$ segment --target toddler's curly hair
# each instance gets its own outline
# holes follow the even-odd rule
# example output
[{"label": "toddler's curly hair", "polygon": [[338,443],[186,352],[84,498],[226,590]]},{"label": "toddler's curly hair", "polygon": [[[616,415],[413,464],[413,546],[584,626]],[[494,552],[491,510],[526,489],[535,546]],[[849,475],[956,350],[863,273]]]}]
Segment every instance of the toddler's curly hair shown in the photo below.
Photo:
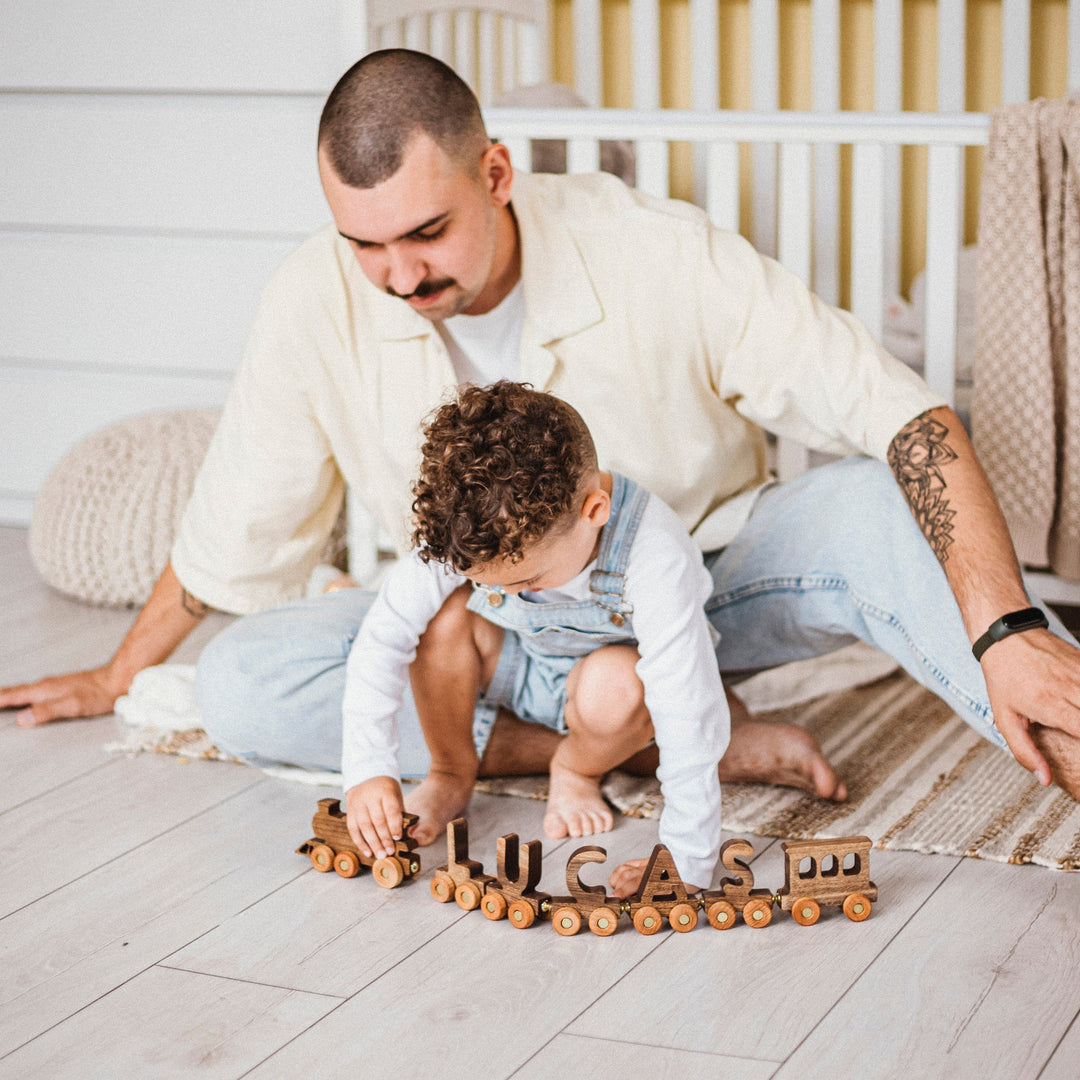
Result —
[{"label": "toddler's curly hair", "polygon": [[526,548],[551,530],[569,526],[583,496],[582,485],[597,466],[596,452],[589,430],[578,413],[564,401],[520,383],[503,380],[487,387],[465,386],[453,400],[438,408],[424,428],[420,476],[412,488],[415,525],[412,538],[421,560],[444,562],[460,574],[498,559],[520,562]]}]

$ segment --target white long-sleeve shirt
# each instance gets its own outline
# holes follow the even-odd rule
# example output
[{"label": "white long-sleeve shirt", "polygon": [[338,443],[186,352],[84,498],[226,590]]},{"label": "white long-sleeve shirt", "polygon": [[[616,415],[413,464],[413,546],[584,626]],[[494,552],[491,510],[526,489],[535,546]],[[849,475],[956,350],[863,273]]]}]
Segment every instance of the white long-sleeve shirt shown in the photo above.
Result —
[{"label": "white long-sleeve shirt", "polygon": [[[720,852],[721,804],[717,766],[729,742],[730,720],[704,607],[713,586],[700,553],[673,511],[654,495],[647,504],[633,542],[626,570],[625,598],[633,605],[632,624],[640,657],[635,669],[642,682],[660,756],[658,774],[665,803],[659,825],[659,838],[669,849],[685,882],[707,887]],[[420,636],[448,596],[468,579],[435,562],[425,563],[412,552],[390,570],[349,654],[343,711],[343,783],[346,790],[371,777],[385,775],[400,779],[397,757],[399,741],[396,719]],[[594,562],[560,589],[523,594],[534,602],[590,599],[588,583]]]}]

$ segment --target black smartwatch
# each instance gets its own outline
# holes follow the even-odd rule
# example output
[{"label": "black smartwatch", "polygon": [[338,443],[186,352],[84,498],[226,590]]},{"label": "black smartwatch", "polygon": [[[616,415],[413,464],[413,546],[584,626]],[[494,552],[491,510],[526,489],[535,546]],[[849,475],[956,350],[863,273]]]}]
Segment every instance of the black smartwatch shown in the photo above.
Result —
[{"label": "black smartwatch", "polygon": [[980,661],[983,655],[991,645],[1013,634],[1037,628],[1048,628],[1049,624],[1045,613],[1037,607],[1030,607],[1006,614],[991,624],[987,631],[973,643],[972,652],[976,660]]}]

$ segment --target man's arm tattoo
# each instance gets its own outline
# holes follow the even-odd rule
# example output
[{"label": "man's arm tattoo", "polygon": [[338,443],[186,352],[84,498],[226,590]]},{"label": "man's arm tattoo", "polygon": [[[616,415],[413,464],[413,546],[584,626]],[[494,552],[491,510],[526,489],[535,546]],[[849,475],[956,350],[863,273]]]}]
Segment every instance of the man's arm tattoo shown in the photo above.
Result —
[{"label": "man's arm tattoo", "polygon": [[907,424],[895,437],[888,450],[888,462],[909,504],[919,526],[942,566],[948,561],[948,550],[953,542],[953,522],[956,515],[945,498],[946,482],[941,471],[942,466],[957,459],[957,455],[945,442],[948,431],[946,426],[925,413]]},{"label": "man's arm tattoo", "polygon": [[212,610],[212,608],[190,594],[187,590],[182,587],[182,593],[181,602],[185,611],[194,618],[201,619]]}]

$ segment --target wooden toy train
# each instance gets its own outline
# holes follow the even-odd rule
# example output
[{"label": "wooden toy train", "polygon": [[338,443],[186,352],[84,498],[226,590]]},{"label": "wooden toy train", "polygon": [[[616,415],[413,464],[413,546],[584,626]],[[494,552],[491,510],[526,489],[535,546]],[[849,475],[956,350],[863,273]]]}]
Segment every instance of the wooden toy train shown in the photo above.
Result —
[{"label": "wooden toy train", "polygon": [[[776,893],[754,886],[754,874],[748,862],[754,847],[744,839],[731,839],[721,846],[720,862],[733,876],[722,878],[719,888],[690,896],[665,845],[655,845],[638,889],[627,901],[606,895],[605,887],[584,885],[579,875],[586,864],[606,862],[606,850],[593,844],[577,848],[566,865],[567,896],[555,896],[535,890],[542,873],[542,843],[536,839],[521,846],[517,834],[506,834],[497,840],[497,875],[486,874],[481,863],[469,858],[467,822],[458,818],[447,825],[448,863],[436,869],[430,885],[431,896],[442,904],[453,900],[465,911],[480,909],[489,920],[507,918],[514,927],[524,928],[549,917],[557,933],[571,937],[586,925],[598,937],[614,934],[621,916],[628,915],[638,933],[655,934],[667,923],[679,933],[696,928],[702,910],[710,925],[721,930],[733,927],[740,913],[745,924],[756,929],[770,924],[776,903],[802,925],[816,924],[824,907],[840,907],[848,918],[859,923],[869,917],[879,892],[869,877],[870,839],[864,836],[782,843],[785,860],[785,885]],[[343,877],[354,877],[362,865],[370,867],[376,884],[390,889],[421,872],[416,842],[406,832],[418,818],[404,814],[404,834],[392,856],[377,858],[362,855],[351,840],[338,799],[320,799],[312,824],[315,835],[296,850],[308,856],[318,872],[334,870]]]},{"label": "wooden toy train", "polygon": [[584,864],[605,862],[606,850],[591,844],[575,849],[566,865],[567,896],[554,896],[536,891],[542,869],[542,848],[540,840],[520,845],[516,833],[500,837],[497,843],[498,874],[486,875],[481,864],[468,858],[467,823],[460,818],[447,825],[448,863],[436,870],[429,889],[435,900],[445,903],[453,899],[465,911],[479,908],[491,921],[506,918],[519,929],[549,917],[557,934],[573,936],[585,925],[599,937],[615,933],[621,915],[628,915],[639,934],[655,934],[667,922],[678,933],[696,928],[701,910],[716,930],[734,927],[739,912],[747,925],[758,929],[770,923],[775,903],[802,925],[817,923],[822,907],[840,907],[851,921],[868,919],[879,892],[869,877],[870,838],[860,836],[784,843],[785,885],[775,894],[754,887],[754,874],[746,860],[753,855],[752,845],[744,839],[728,840],[720,850],[721,865],[734,875],[721,880],[720,888],[690,896],[665,845],[656,844],[636,894],[627,900],[607,896],[603,887],[583,885],[579,875]]},{"label": "wooden toy train", "polygon": [[357,876],[361,866],[370,867],[375,883],[390,890],[421,871],[421,859],[415,852],[418,843],[408,835],[408,830],[418,819],[416,815],[405,813],[403,817],[404,835],[395,845],[395,855],[377,858],[364,855],[353,842],[348,832],[346,817],[337,799],[326,798],[319,801],[317,810],[312,821],[314,836],[299,847],[295,853],[308,855],[315,869],[321,872],[335,871],[341,876],[347,878]]}]

